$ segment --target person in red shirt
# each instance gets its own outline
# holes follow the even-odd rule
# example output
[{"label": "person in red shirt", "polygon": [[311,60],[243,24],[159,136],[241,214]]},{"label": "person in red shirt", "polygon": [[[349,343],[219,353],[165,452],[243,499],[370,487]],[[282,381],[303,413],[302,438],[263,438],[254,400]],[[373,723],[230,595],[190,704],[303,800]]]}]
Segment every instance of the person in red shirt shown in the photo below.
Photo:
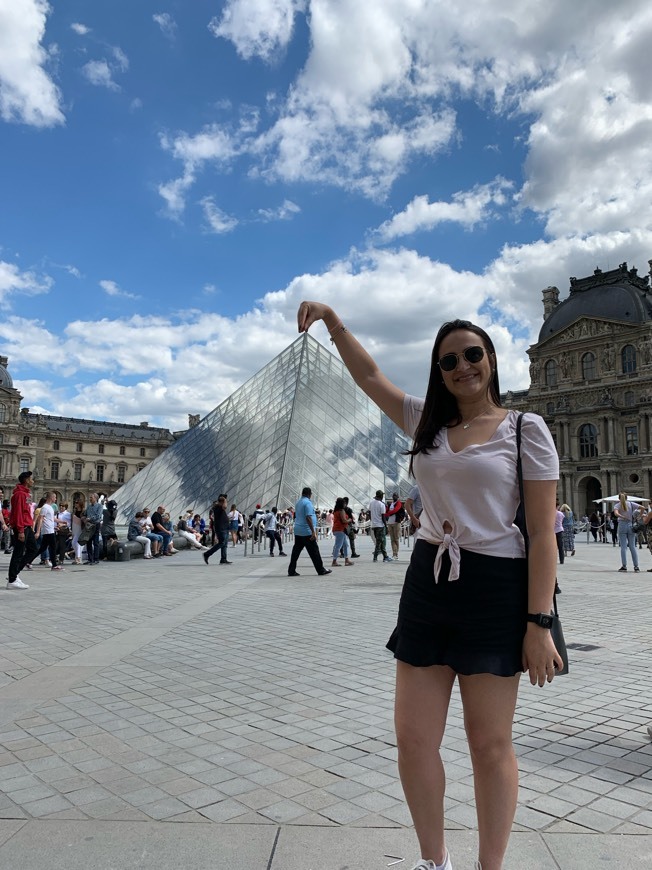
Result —
[{"label": "person in red shirt", "polygon": [[18,483],[14,489],[11,499],[10,520],[14,538],[14,546],[9,567],[7,589],[12,590],[30,588],[20,578],[20,572],[26,564],[31,562],[38,553],[38,546],[34,535],[32,513],[30,509],[32,475],[32,471],[23,471],[18,478]]}]

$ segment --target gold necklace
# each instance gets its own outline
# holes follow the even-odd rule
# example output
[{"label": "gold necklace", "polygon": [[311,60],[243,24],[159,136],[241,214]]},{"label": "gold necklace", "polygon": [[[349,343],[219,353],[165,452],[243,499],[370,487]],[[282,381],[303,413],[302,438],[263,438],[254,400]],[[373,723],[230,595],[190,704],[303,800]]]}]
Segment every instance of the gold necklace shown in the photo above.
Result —
[{"label": "gold necklace", "polygon": [[493,407],[492,405],[489,405],[479,413],[466,422],[464,422],[462,427],[465,431],[469,428],[473,421],[474,421],[481,416],[486,413],[489,409]]}]

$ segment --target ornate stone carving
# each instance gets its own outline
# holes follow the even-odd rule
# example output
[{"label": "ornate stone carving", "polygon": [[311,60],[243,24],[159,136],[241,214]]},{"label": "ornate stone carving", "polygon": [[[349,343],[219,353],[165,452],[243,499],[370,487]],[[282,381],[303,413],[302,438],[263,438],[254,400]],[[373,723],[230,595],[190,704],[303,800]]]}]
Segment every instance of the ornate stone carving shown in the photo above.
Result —
[{"label": "ornate stone carving", "polygon": [[530,379],[532,385],[537,385],[539,381],[539,362],[532,361],[529,368]]}]

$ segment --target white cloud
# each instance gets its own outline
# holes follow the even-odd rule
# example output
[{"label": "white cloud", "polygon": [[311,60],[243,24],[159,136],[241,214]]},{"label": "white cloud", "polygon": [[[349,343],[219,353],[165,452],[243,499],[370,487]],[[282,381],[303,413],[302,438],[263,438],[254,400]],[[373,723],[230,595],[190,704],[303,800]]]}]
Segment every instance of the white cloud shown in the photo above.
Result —
[{"label": "white cloud", "polygon": [[46,20],[51,8],[45,0],[22,0],[15,2],[4,1],[0,6],[0,117],[6,121],[16,121],[38,127],[49,127],[64,123],[60,91],[46,70],[49,54],[42,44],[45,34]]},{"label": "white cloud", "polygon": [[268,60],[275,53],[286,47],[292,36],[295,15],[305,10],[308,0],[234,0],[228,0],[220,18],[214,17],[209,24],[210,31],[217,37],[222,37],[232,41],[240,55],[247,60],[255,55]]},{"label": "white cloud", "polygon": [[82,72],[86,79],[92,84],[96,86],[105,87],[110,90],[119,91],[120,87],[113,81],[111,68],[106,60],[96,60],[87,62],[82,68]]},{"label": "white cloud", "polygon": [[79,35],[82,36],[86,35],[91,32],[91,29],[85,25],[81,23],[75,22],[70,25],[72,30]]},{"label": "white cloud", "polygon": [[89,61],[82,68],[82,73],[89,82],[95,86],[104,87],[113,91],[121,91],[120,87],[114,80],[113,75],[126,72],[129,66],[129,61],[123,50],[116,46],[111,48],[111,61],[106,59]]},{"label": "white cloud", "polygon": [[200,201],[209,231],[216,234],[224,234],[232,231],[238,224],[238,220],[222,211],[215,203],[213,197],[207,196]]},{"label": "white cloud", "polygon": [[6,305],[10,298],[14,294],[35,295],[46,292],[51,288],[53,281],[51,277],[46,275],[38,275],[32,271],[21,271],[15,264],[0,260],[0,304]]},{"label": "white cloud", "polygon": [[282,220],[288,220],[301,212],[301,208],[296,204],[290,200],[286,199],[281,206],[274,209],[259,209],[258,214],[262,220],[266,222]]},{"label": "white cloud", "polygon": [[119,287],[117,283],[111,280],[100,280],[99,285],[109,297],[118,297],[132,299],[139,299],[140,297],[123,290]]},{"label": "white cloud", "polygon": [[164,36],[171,40],[175,38],[177,31],[177,26],[176,22],[171,14],[166,12],[167,13],[159,13],[152,16],[153,20],[160,28]]},{"label": "white cloud", "polygon": [[492,206],[503,207],[507,201],[504,191],[513,187],[512,183],[502,178],[498,178],[489,184],[475,186],[469,191],[462,191],[453,195],[451,202],[430,202],[427,196],[416,196],[403,211],[381,225],[377,232],[384,242],[417,232],[431,229],[443,222],[457,223],[467,228],[472,228],[478,223],[489,218]]}]

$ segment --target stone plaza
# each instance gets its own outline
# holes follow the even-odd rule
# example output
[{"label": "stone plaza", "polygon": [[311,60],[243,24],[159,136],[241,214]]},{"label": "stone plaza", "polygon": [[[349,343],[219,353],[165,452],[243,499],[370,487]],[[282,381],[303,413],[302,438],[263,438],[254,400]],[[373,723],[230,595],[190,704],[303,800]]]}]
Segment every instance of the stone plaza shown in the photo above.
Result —
[{"label": "stone plaza", "polygon": [[[369,540],[362,536],[355,565],[318,578],[305,554],[298,563],[299,577],[287,577],[287,560],[262,552],[244,558],[241,545],[229,550],[233,565],[204,564],[200,553],[184,551],[173,558],[68,568],[59,576],[39,567],[23,575],[31,589],[1,593],[3,669],[0,678],[0,867],[27,870],[370,870],[410,869],[419,854],[398,778],[392,716],[394,662],[384,646],[393,627],[409,550],[403,547],[398,563],[373,564]],[[559,567],[560,607],[571,658],[571,673],[540,690],[523,679],[515,723],[515,743],[522,775],[519,804],[505,870],[583,870],[652,868],[652,743],[646,730],[652,719],[652,557],[641,549],[641,573],[619,574],[620,552],[609,544],[588,544],[582,537],[575,556]],[[470,870],[478,852],[470,760],[465,741],[458,690],[454,690],[443,751],[448,777],[446,812],[449,846],[455,870]]]}]

